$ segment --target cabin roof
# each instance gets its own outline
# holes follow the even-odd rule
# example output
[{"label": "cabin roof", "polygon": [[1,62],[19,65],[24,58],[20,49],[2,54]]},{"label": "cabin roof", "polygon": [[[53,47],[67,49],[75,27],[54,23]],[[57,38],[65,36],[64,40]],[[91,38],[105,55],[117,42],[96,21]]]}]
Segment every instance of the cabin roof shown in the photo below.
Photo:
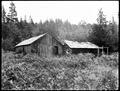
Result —
[{"label": "cabin roof", "polygon": [[[40,38],[41,38],[47,34],[48,33],[43,33],[45,34],[42,34],[38,36],[33,37],[25,40],[16,45],[15,47],[26,45],[32,44],[34,42]],[[52,36],[53,37],[63,45],[64,45],[64,41],[63,41],[56,37]]]},{"label": "cabin roof", "polygon": [[32,44],[32,43],[45,35],[47,34],[45,33],[43,34],[42,34],[38,36],[33,37],[25,40],[16,45],[15,47],[26,45]]},{"label": "cabin roof", "polygon": [[71,48],[98,48],[100,47],[90,42],[80,42],[67,40],[64,40],[65,43]]}]

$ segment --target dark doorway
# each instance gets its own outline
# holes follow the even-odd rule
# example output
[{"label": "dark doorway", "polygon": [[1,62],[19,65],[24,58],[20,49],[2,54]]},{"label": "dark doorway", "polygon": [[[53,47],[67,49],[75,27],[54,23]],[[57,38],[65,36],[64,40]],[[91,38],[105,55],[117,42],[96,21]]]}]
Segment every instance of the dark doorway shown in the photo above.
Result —
[{"label": "dark doorway", "polygon": [[58,46],[54,46],[53,49],[53,53],[54,55],[58,55]]}]

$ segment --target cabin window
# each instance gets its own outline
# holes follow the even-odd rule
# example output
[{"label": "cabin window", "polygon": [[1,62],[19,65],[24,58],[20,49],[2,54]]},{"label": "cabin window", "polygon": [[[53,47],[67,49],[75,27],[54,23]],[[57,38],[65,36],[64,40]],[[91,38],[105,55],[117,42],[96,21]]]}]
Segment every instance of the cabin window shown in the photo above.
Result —
[{"label": "cabin window", "polygon": [[53,49],[53,53],[54,55],[58,55],[58,46],[54,46]]}]

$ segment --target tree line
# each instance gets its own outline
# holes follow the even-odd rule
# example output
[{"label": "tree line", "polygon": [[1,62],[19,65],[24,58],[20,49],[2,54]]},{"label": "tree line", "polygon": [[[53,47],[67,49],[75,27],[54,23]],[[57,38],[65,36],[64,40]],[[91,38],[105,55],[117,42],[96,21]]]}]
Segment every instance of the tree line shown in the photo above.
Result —
[{"label": "tree line", "polygon": [[99,46],[109,47],[111,52],[118,51],[118,26],[114,20],[114,19],[110,22],[107,21],[105,16],[103,13],[102,9],[100,9],[98,13],[97,24],[89,24],[85,22],[82,22],[78,24],[72,24],[68,21],[63,22],[61,19],[52,20],[47,20],[44,22],[40,21],[39,23],[34,23],[34,22],[31,16],[29,18],[29,23],[26,19],[22,19],[18,20],[16,8],[14,3],[12,2],[11,1],[8,14],[5,13],[7,13],[2,5],[2,49],[6,51],[14,51],[14,49],[15,45],[22,41],[31,37],[36,36],[43,33],[47,32],[53,35],[54,36],[59,38],[63,40],[65,39],[69,40],[82,42],[89,41]]}]

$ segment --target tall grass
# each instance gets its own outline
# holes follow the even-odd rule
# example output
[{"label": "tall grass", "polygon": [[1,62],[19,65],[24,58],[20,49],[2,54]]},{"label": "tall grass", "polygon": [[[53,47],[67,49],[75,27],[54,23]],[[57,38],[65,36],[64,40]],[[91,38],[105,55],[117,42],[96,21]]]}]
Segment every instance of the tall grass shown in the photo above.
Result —
[{"label": "tall grass", "polygon": [[35,55],[29,55],[29,54],[24,56],[20,55],[10,52],[4,53],[6,52],[2,52],[2,89],[9,89],[15,90],[13,89],[20,90],[45,90],[43,89],[49,90],[49,89],[53,90],[57,89],[63,90],[61,89],[80,90],[102,90],[106,89],[110,90],[114,90],[118,89],[118,73],[117,75],[118,69],[118,55],[117,53],[110,55],[103,55],[99,57],[94,57],[94,55],[92,54],[83,54],[64,56],[60,57],[46,58],[42,58],[34,54]]}]

